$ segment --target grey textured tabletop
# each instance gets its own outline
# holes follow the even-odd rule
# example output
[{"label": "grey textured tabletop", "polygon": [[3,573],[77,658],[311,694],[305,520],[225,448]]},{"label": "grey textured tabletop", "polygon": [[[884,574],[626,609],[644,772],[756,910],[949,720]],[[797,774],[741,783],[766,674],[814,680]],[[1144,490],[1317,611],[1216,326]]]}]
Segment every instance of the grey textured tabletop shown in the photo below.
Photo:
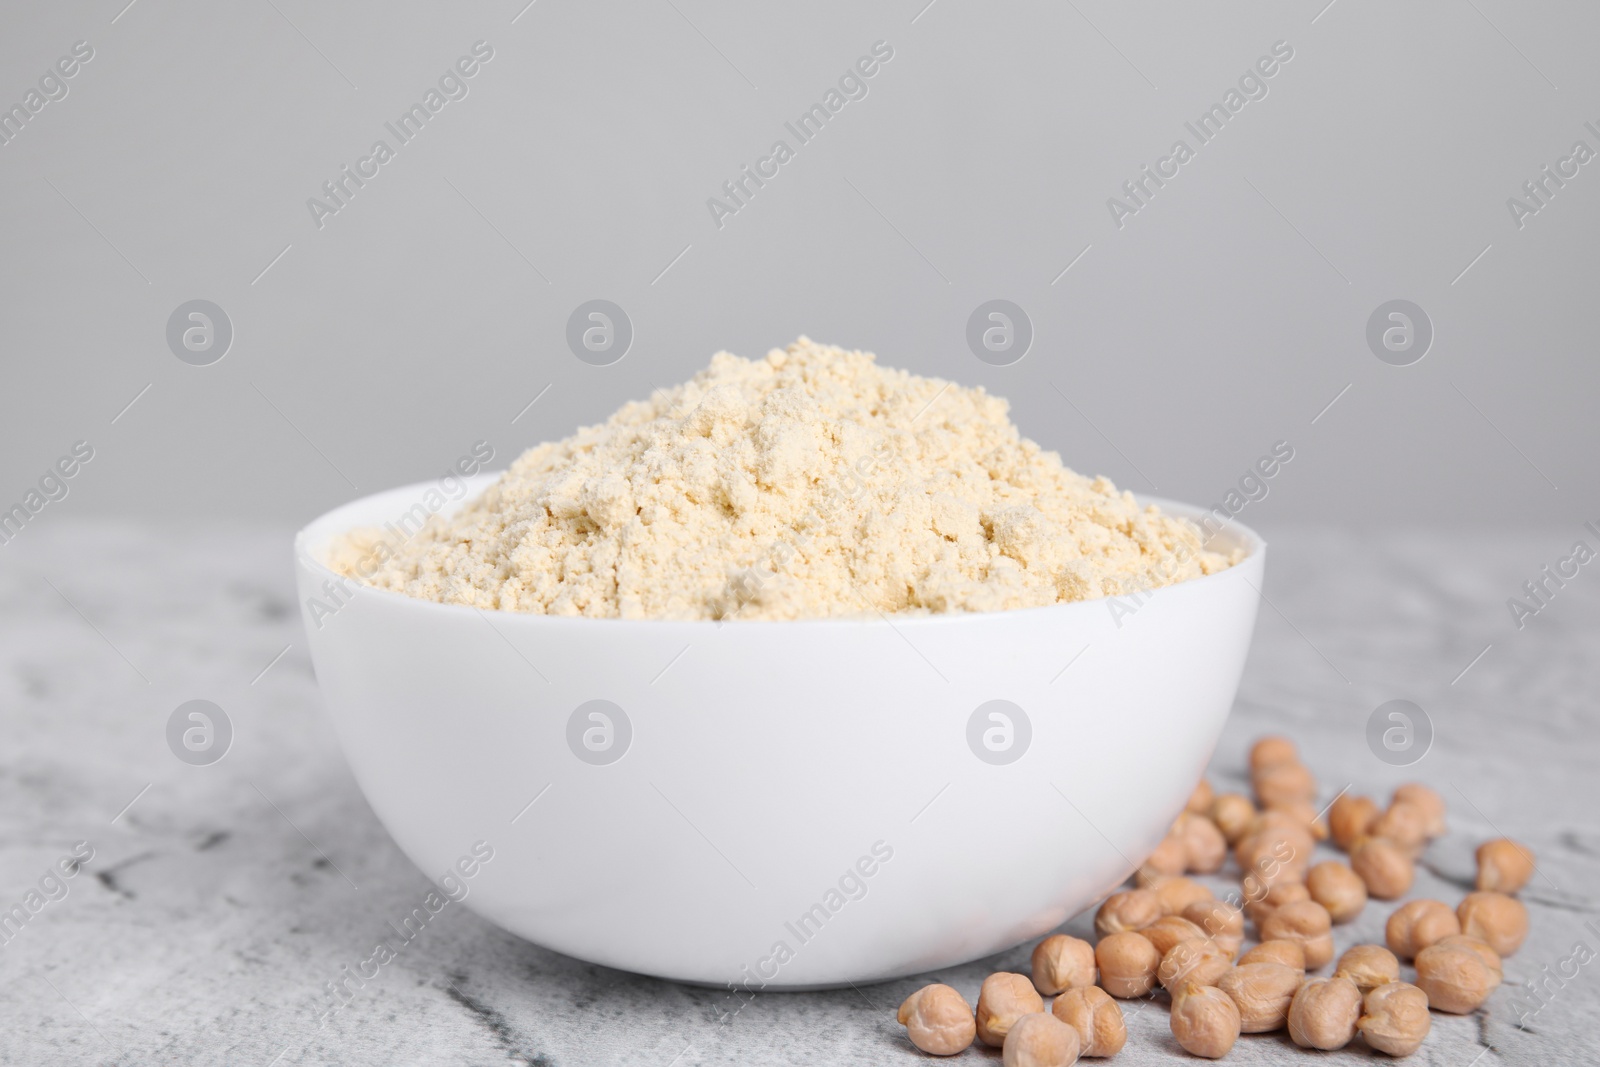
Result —
[{"label": "grey textured tabletop", "polygon": [[[0,946],[5,1005],[0,1062],[25,1064],[623,1064],[910,1063],[921,1059],[893,1018],[900,999],[927,980],[948,981],[971,999],[990,970],[1026,970],[1029,945],[930,976],[835,992],[762,994],[743,1007],[725,991],[677,985],[586,964],[523,942],[460,908],[444,914],[323,1026],[327,989],[427,889],[427,880],[394,846],[361,797],[322,713],[290,581],[286,531],[212,527],[172,531],[60,521],[0,550],[0,624],[6,740],[0,760],[0,910],[15,906],[81,840],[94,856]],[[1427,850],[1413,894],[1457,901],[1470,881],[1475,843],[1505,833],[1536,849],[1539,873],[1524,892],[1533,930],[1486,1008],[1464,1018],[1434,1014],[1431,1040],[1409,1062],[1428,1065],[1577,1064],[1600,1060],[1600,917],[1596,912],[1600,729],[1593,696],[1600,644],[1600,578],[1581,573],[1518,631],[1505,602],[1577,533],[1473,534],[1454,530],[1357,536],[1275,529],[1256,641],[1210,776],[1219,788],[1242,788],[1248,742],[1268,730],[1295,737],[1328,799],[1345,784],[1380,797],[1408,778],[1433,784],[1450,802],[1450,832]],[[1394,697],[1416,700],[1434,724],[1432,750],[1411,768],[1388,767],[1368,750],[1365,725],[1375,706]],[[201,696],[226,708],[236,734],[228,758],[208,767],[175,760],[163,732],[174,707]],[[1113,1062],[1134,1065],[1183,1061],[1160,997],[1128,1004],[1129,1043]],[[1242,1038],[1226,1063],[1312,1062],[1281,1033]],[[1372,904],[1354,924],[1335,928],[1338,948],[1381,937],[1388,906]],[[1358,1043],[1322,1059],[1339,1063],[1381,1059]],[[974,1047],[959,1062],[999,1062],[998,1052]],[[1540,1000],[1518,986],[1541,981]],[[1084,934],[1088,915],[1063,927]]]}]

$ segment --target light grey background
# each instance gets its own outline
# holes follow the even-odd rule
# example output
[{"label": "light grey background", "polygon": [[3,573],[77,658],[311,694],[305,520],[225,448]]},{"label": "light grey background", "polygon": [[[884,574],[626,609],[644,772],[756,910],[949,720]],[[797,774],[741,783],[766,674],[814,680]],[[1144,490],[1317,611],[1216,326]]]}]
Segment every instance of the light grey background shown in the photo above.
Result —
[{"label": "light grey background", "polygon": [[[355,494],[432,476],[481,437],[504,459],[694,372],[720,347],[754,357],[803,333],[1010,397],[1020,427],[1077,468],[1170,497],[1213,503],[1280,438],[1297,456],[1242,520],[1545,525],[1557,550],[1600,513],[1593,322],[1600,163],[1589,165],[1519,231],[1506,200],[1600,124],[1599,8],[1575,2],[1514,5],[1507,0],[979,4],[964,0],[766,5],[689,0],[583,4],[554,0],[421,4],[109,0],[6,7],[0,41],[0,102],[10,105],[80,39],[96,56],[0,155],[0,353],[0,505],[13,504],[76,439],[91,441],[97,457],[23,535],[41,537],[61,513],[152,518],[210,515],[295,524]],[[869,88],[719,231],[705,200],[759,156],[878,39],[895,51]],[[305,205],[480,38],[495,58],[320,231]],[[1105,202],[1157,157],[1279,39],[1295,58],[1120,231]],[[1035,322],[1034,349],[1014,367],[987,367],[965,348],[970,311],[992,297],[1017,301]],[[608,368],[583,365],[563,343],[567,315],[597,296],[627,308],[637,335],[628,357]],[[1426,359],[1405,369],[1379,363],[1363,340],[1370,311],[1393,297],[1418,302],[1438,334]],[[221,304],[236,329],[229,355],[209,368],[180,363],[163,340],[171,310],[196,297]]]}]

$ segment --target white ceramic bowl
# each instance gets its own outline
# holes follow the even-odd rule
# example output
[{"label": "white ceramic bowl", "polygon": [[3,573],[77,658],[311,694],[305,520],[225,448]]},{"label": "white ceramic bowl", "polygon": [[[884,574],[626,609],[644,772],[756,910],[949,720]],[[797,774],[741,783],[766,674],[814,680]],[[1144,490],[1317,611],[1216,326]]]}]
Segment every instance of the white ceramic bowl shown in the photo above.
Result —
[{"label": "white ceramic bowl", "polygon": [[[321,516],[295,538],[296,574],[316,672],[348,761],[371,806],[403,850],[436,881],[466,856],[473,874],[450,883],[470,908],[517,935],[587,961],[682,981],[797,988],[889,979],[974,959],[1048,932],[1113,889],[1158,842],[1205,768],[1236,692],[1256,614],[1265,544],[1238,525],[1220,537],[1250,552],[1235,568],[1122,601],[1131,612],[1114,613],[1104,600],[998,613],[892,619],[731,623],[603,620],[485,612],[342,583],[320,561],[329,538],[354,526],[393,523],[428,497],[429,484],[371,495]],[[470,479],[473,496],[497,476]],[[1171,513],[1197,515],[1195,509],[1161,502]]]}]

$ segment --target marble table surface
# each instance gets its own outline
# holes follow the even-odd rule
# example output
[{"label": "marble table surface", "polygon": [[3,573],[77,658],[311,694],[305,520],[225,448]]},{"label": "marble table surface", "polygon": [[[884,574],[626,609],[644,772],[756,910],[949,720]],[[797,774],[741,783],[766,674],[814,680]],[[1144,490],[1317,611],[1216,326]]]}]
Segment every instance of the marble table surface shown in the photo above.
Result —
[{"label": "marble table surface", "polygon": [[[675,985],[577,961],[522,941],[459,909],[446,913],[323,1027],[326,989],[429,885],[377,823],[348,772],[321,709],[290,581],[286,530],[192,525],[179,530],[91,522],[63,514],[0,547],[0,912],[16,906],[80,840],[94,850],[82,871],[0,946],[0,1062],[23,1064],[627,1064],[631,1065],[909,1063],[921,1060],[892,1016],[901,998],[927,980],[945,980],[972,998],[988,971],[1026,969],[1028,945],[929,976],[834,992],[761,994],[741,1009],[726,991]],[[1600,576],[1580,574],[1518,631],[1504,603],[1577,532],[1477,533],[1447,530],[1352,535],[1275,529],[1266,598],[1239,698],[1211,768],[1218,788],[1240,787],[1247,743],[1269,729],[1297,738],[1329,796],[1344,784],[1381,796],[1408,777],[1434,784],[1449,800],[1451,832],[1429,849],[1413,894],[1459,900],[1477,840],[1506,833],[1536,849],[1540,871],[1525,892],[1533,930],[1488,1008],[1466,1018],[1436,1015],[1429,1045],[1408,1062],[1459,1067],[1600,1062],[1600,961],[1550,984],[1542,1008],[1513,986],[1557,972],[1580,942],[1600,952],[1600,715],[1593,696],[1600,667]],[[1423,706],[1435,726],[1433,748],[1415,767],[1390,768],[1367,749],[1366,720],[1378,703],[1403,696]],[[226,760],[189,767],[168,750],[164,729],[174,707],[201,696],[226,708],[236,735]],[[1128,1004],[1129,1045],[1114,1062],[1137,1065],[1187,1060],[1170,1037],[1163,998]],[[1281,1034],[1240,1039],[1229,1063],[1311,1062]],[[1380,938],[1387,907],[1371,906],[1353,926],[1337,928],[1339,946]],[[1358,1043],[1324,1062],[1380,1060]],[[999,1063],[998,1053],[974,1047],[960,1061]],[[1082,935],[1090,926],[1082,915],[1063,928]]]}]

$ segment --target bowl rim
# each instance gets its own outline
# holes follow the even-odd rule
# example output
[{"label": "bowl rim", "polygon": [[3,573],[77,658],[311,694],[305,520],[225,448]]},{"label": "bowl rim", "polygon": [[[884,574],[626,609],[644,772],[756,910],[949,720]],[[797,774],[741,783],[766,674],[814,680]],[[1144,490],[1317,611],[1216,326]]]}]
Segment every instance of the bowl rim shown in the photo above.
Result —
[{"label": "bowl rim", "polygon": [[[835,628],[876,626],[883,622],[920,629],[998,619],[1028,620],[1049,613],[1096,611],[1110,597],[1102,596],[1089,599],[998,611],[846,616],[830,616],[783,620],[761,619],[627,619],[610,617],[558,616],[490,608],[498,622],[522,626],[561,625],[660,627],[668,625],[719,629],[725,625]],[[471,605],[441,603],[366,584],[359,579],[337,573],[316,556],[309,541],[314,534],[325,540],[330,535],[321,529],[342,512],[388,496],[415,496],[437,487],[435,480],[396,486],[351,499],[322,513],[299,529],[293,538],[293,562],[319,580],[355,580],[363,594],[371,594],[400,610],[441,613],[442,618],[486,611]],[[1231,517],[1215,537],[1227,536],[1246,551],[1238,562],[1221,571],[1142,592],[1146,600],[1184,595],[1181,591],[1211,588],[1232,578],[1253,560],[1259,566],[1269,542],[1255,530]],[[479,472],[461,479],[468,487],[462,497],[439,509],[435,514],[447,517],[476,498],[506,472],[499,470]],[[1165,513],[1194,521],[1214,509],[1147,494],[1133,493],[1140,506],[1156,505]]]}]

